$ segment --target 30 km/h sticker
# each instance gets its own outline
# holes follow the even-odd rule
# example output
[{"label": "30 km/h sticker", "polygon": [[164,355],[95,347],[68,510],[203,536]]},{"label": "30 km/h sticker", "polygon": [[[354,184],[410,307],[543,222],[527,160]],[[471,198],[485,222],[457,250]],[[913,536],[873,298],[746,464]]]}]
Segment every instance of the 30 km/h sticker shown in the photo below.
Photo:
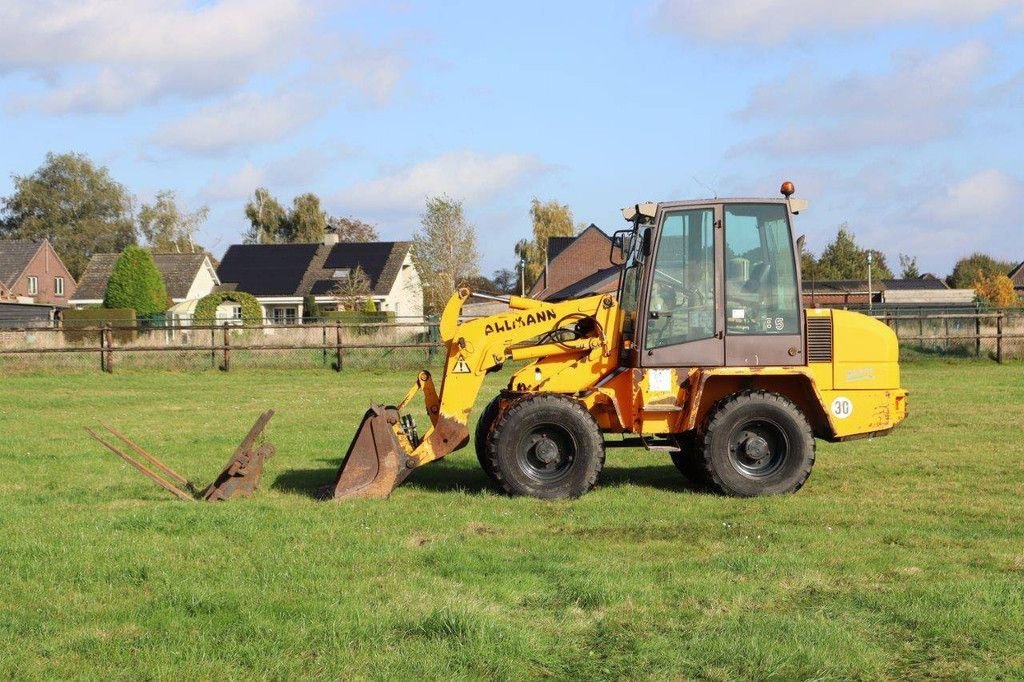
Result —
[{"label": "30 km/h sticker", "polygon": [[838,419],[845,419],[852,415],[853,409],[852,403],[847,397],[836,397],[831,404],[831,414]]}]

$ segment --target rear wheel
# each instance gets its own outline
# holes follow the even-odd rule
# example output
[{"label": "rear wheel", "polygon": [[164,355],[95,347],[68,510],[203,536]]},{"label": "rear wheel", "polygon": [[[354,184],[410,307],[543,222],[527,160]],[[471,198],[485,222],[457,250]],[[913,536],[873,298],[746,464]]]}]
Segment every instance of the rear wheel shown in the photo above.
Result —
[{"label": "rear wheel", "polygon": [[784,396],[764,391],[749,391],[725,398],[712,410],[704,424],[699,442],[703,467],[712,486],[726,495],[752,496],[793,493],[800,489],[809,477],[815,458],[815,445],[810,426],[798,407]]},{"label": "rear wheel", "polygon": [[597,424],[586,409],[572,398],[555,394],[538,394],[523,397],[511,405],[498,419],[488,439],[487,458],[495,479],[507,493],[549,499],[578,497],[589,491],[595,484],[604,462],[604,442]]},{"label": "rear wheel", "polygon": [[477,457],[482,469],[491,479],[495,479],[494,473],[487,455],[488,439],[499,410],[501,396],[497,396],[487,404],[481,413],[476,425],[474,435],[474,444]]}]

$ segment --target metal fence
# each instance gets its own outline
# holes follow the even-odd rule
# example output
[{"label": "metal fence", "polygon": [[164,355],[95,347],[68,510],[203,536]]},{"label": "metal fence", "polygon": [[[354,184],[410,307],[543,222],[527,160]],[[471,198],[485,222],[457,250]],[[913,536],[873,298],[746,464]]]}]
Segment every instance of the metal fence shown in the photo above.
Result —
[{"label": "metal fence", "polygon": [[[436,321],[412,321],[356,324],[322,321],[293,324],[246,325],[234,323],[186,327],[110,326],[79,328],[30,328],[0,329],[0,372],[36,372],[113,371],[150,369],[231,371],[242,368],[320,368],[337,371],[348,369],[413,369],[435,365],[444,359]],[[1024,358],[1024,309],[996,311],[948,312],[923,311],[912,313],[888,310],[874,315],[895,331],[904,350],[937,355],[990,357],[998,361]]]}]

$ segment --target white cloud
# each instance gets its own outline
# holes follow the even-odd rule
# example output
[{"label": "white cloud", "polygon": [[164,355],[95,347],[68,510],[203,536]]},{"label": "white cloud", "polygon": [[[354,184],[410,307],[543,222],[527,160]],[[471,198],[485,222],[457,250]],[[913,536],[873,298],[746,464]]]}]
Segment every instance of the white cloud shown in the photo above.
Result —
[{"label": "white cloud", "polygon": [[984,226],[1008,220],[1024,203],[1024,183],[999,169],[987,169],[978,172],[946,188],[939,194],[928,200],[923,207],[924,217],[935,222],[970,227],[964,231],[971,235]]},{"label": "white cloud", "polygon": [[120,111],[172,95],[195,97],[235,88],[256,74],[281,66],[294,56],[311,30],[315,15],[310,0],[226,0],[198,5],[182,1],[138,0],[128,3],[111,0],[85,0],[73,3],[50,1],[0,4],[0,73],[18,71],[32,72],[52,88],[45,93],[16,99],[12,104],[18,108],[39,108],[52,113],[71,111]]},{"label": "white cloud", "polygon": [[162,146],[207,155],[217,154],[233,148],[251,146],[278,141],[301,128],[324,112],[324,102],[314,96],[289,93],[279,93],[275,95],[261,95],[253,93],[241,93],[202,108],[182,118],[167,123],[153,136],[153,141]]},{"label": "white cloud", "polygon": [[199,194],[200,200],[213,202],[240,199],[251,195],[256,188],[267,185],[267,174],[266,169],[247,161],[237,172],[226,174],[218,174],[210,178]]},{"label": "white cloud", "polygon": [[857,2],[824,2],[820,0],[720,0],[713,2],[698,0],[663,0],[657,10],[656,21],[662,28],[708,40],[767,45],[778,44],[792,38],[832,31],[847,31],[915,22],[954,27],[981,21],[998,13],[1011,13],[1010,22],[1019,23],[1023,4],[1018,0],[891,0],[881,3]]},{"label": "white cloud", "polygon": [[454,198],[470,203],[483,201],[520,184],[530,176],[542,173],[550,169],[540,159],[532,155],[506,153],[490,155],[467,150],[446,153],[432,159],[400,169],[375,179],[356,183],[340,193],[336,198],[349,211],[400,211],[413,212],[422,209],[425,199],[429,196],[446,193]]},{"label": "white cloud", "polygon": [[267,187],[273,192],[281,192],[280,200],[285,201],[291,196],[287,191],[308,191],[309,185],[315,185],[331,165],[353,156],[353,149],[345,145],[326,144],[316,148],[307,148],[257,164],[247,161],[235,172],[225,174],[219,173],[210,178],[199,192],[199,199],[204,202],[213,202],[242,199],[250,196],[257,187]]},{"label": "white cloud", "polygon": [[779,121],[782,125],[780,130],[735,147],[734,153],[762,152],[768,154],[824,154],[848,152],[879,145],[913,145],[940,138],[955,132],[976,96],[976,84],[990,51],[983,43],[968,41],[933,56],[917,52],[902,52],[894,55],[892,70],[879,74],[853,73],[837,79],[796,72],[781,80],[756,87],[747,106],[738,116],[743,121]]}]

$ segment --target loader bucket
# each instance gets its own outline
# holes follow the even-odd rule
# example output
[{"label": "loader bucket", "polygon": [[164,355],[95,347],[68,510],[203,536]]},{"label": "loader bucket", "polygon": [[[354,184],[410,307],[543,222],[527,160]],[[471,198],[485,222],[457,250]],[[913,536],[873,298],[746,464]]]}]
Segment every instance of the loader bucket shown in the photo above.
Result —
[{"label": "loader bucket", "polygon": [[323,491],[322,497],[329,499],[339,499],[353,497],[384,499],[411,473],[413,461],[407,455],[399,441],[394,428],[401,421],[398,408],[373,405],[366,413],[358,430],[338,471],[334,484]]}]

